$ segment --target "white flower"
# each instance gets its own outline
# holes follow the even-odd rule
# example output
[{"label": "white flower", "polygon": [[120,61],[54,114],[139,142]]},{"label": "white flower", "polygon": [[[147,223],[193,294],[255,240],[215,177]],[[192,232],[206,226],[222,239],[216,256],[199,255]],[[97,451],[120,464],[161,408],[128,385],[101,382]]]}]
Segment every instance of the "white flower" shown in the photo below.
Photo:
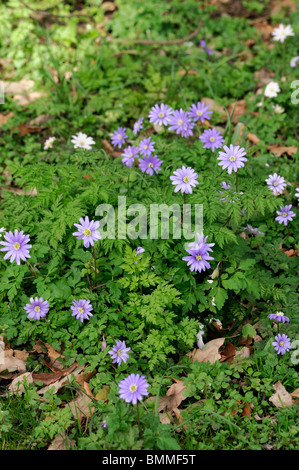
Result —
[{"label": "white flower", "polygon": [[199,349],[203,349],[205,345],[204,344],[202,337],[203,337],[205,333],[204,332],[204,325],[200,324],[199,327],[200,330],[199,331],[197,334],[197,340],[198,338],[197,345]]},{"label": "white flower", "polygon": [[44,146],[44,150],[46,150],[53,147],[54,142],[56,139],[56,137],[50,137],[45,141]]},{"label": "white flower", "polygon": [[0,237],[2,237],[2,233],[4,232],[5,234],[6,228],[5,227],[1,227],[0,230]]},{"label": "white flower", "polygon": [[265,96],[270,98],[277,97],[278,93],[280,92],[280,88],[277,82],[269,82],[266,87],[264,92]]},{"label": "white flower", "polygon": [[285,111],[283,107],[279,105],[273,105],[272,107],[274,111],[274,113],[279,114],[285,113],[283,112]]},{"label": "white flower", "polygon": [[299,198],[299,187],[296,188],[295,197]]},{"label": "white flower", "polygon": [[274,42],[275,41],[280,41],[282,44],[288,36],[294,36],[294,32],[291,26],[289,25],[280,24],[277,28],[274,29],[272,33]]},{"label": "white flower", "polygon": [[72,137],[71,141],[74,145],[74,148],[82,148],[86,150],[91,150],[92,147],[91,146],[95,144],[95,142],[92,137],[89,137],[85,134],[80,132],[79,133],[73,136]]}]

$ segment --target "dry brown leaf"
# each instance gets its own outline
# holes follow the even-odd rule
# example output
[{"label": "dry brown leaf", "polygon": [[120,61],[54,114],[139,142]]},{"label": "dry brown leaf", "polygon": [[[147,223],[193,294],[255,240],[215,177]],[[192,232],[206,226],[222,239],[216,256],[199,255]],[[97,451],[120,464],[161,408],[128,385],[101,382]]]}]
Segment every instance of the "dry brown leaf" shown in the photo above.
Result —
[{"label": "dry brown leaf", "polygon": [[92,399],[88,396],[84,394],[80,394],[76,399],[70,402],[67,406],[69,406],[73,415],[75,419],[80,421],[80,423],[83,417],[88,418],[92,415],[94,411],[94,406],[91,404],[93,403]]},{"label": "dry brown leaf", "polygon": [[295,390],[290,394],[294,403],[298,403],[299,401],[299,388],[298,388]]},{"label": "dry brown leaf", "polygon": [[0,114],[0,127],[5,124],[7,123],[8,119],[9,119],[15,114],[12,112],[10,112],[6,115]]},{"label": "dry brown leaf", "polygon": [[175,383],[171,385],[166,394],[166,397],[168,397],[167,410],[170,411],[174,409],[174,408],[178,408],[182,401],[186,399],[187,398],[183,396],[183,392],[185,391],[186,387],[183,382],[183,381],[175,379]]},{"label": "dry brown leaf", "polygon": [[228,342],[221,351],[221,359],[218,361],[223,362],[228,362],[228,363],[232,362],[233,359],[236,353],[236,348],[232,343]]},{"label": "dry brown leaf", "polygon": [[274,72],[269,70],[265,68],[261,68],[261,69],[254,72],[254,78],[258,80],[257,87],[260,88],[272,81],[273,78],[275,74]]},{"label": "dry brown leaf", "polygon": [[43,114],[39,116],[38,116],[35,118],[26,123],[26,126],[30,127],[34,127],[39,126],[46,123],[54,117],[48,114]]},{"label": "dry brown leaf", "polygon": [[20,395],[25,391],[24,382],[25,377],[26,379],[27,384],[33,383],[33,381],[32,372],[27,372],[15,378],[11,383],[8,388],[9,392],[13,394],[18,393],[16,394]]},{"label": "dry brown leaf", "polygon": [[235,356],[247,358],[248,357],[250,357],[250,349],[248,347],[244,346],[244,347],[240,349],[242,350],[237,350],[235,354]]},{"label": "dry brown leaf", "polygon": [[23,79],[17,82],[13,82],[3,81],[2,83],[4,87],[4,93],[8,95],[12,95],[13,99],[18,102],[21,106],[25,106],[34,101],[45,95],[40,92],[33,92],[32,89],[34,85],[34,81]]},{"label": "dry brown leaf", "polygon": [[294,249],[284,250],[284,249],[282,250],[288,257],[299,256],[299,249]]},{"label": "dry brown leaf", "polygon": [[25,361],[14,356],[14,352],[12,349],[4,350],[4,354],[3,363],[0,363],[0,373],[6,373],[18,371],[19,372],[25,372],[26,370],[26,365]]},{"label": "dry brown leaf", "polygon": [[52,373],[33,374],[33,380],[36,381],[41,380],[46,386],[39,390],[38,392],[41,396],[47,391],[51,389],[55,393],[63,386],[68,384],[72,376],[77,377],[75,376],[83,370],[83,366],[79,366],[75,362],[70,368],[65,371],[60,371]]},{"label": "dry brown leaf", "polygon": [[271,402],[278,408],[290,406],[293,404],[292,396],[287,392],[285,388],[280,381],[277,381],[273,386],[274,390],[276,391],[269,399],[270,403]]},{"label": "dry brown leaf", "polygon": [[208,97],[205,97],[201,99],[205,104],[210,106],[211,110],[220,114],[220,118],[222,119],[226,119],[227,117],[226,111],[225,111],[224,107],[220,105],[214,100]]},{"label": "dry brown leaf", "polygon": [[55,351],[53,347],[50,344],[46,343],[45,343],[48,353],[48,357],[50,358],[51,364],[54,367],[60,370],[63,370],[64,368],[63,362],[59,359],[64,359],[65,356]]},{"label": "dry brown leaf", "polygon": [[54,451],[63,450],[67,450],[72,448],[76,446],[76,443],[74,439],[70,439],[66,434],[67,433],[63,433],[56,436],[50,445],[47,450],[56,450]]},{"label": "dry brown leaf", "polygon": [[221,359],[221,354],[219,353],[219,349],[223,344],[225,340],[225,338],[217,338],[210,341],[205,345],[204,349],[195,349],[191,352],[186,355],[192,358],[192,362],[196,361],[201,362],[209,362],[212,364],[216,362],[217,360]]},{"label": "dry brown leaf", "polygon": [[266,148],[269,150],[274,154],[278,156],[280,156],[284,154],[291,156],[297,152],[298,147],[294,146],[282,146],[278,144],[272,144],[274,145],[270,145]]},{"label": "dry brown leaf", "polygon": [[[245,416],[249,418],[251,417],[251,410],[250,406],[246,403],[245,403],[240,399],[236,401],[237,408],[233,408],[231,412],[231,416],[233,416],[237,414],[239,412],[241,412],[242,416]],[[239,405],[243,405],[243,407],[237,406]]]},{"label": "dry brown leaf", "polygon": [[198,75],[198,72],[194,70],[191,69],[187,71],[183,69],[179,70],[176,72],[182,77],[186,75],[186,74],[189,75],[196,75],[194,76]]},{"label": "dry brown leaf", "polygon": [[246,114],[247,110],[247,105],[245,100],[243,99],[236,102],[231,103],[228,107],[228,110],[229,114],[230,114],[233,112],[232,122],[234,123],[236,123],[240,120],[238,119],[245,114]]}]

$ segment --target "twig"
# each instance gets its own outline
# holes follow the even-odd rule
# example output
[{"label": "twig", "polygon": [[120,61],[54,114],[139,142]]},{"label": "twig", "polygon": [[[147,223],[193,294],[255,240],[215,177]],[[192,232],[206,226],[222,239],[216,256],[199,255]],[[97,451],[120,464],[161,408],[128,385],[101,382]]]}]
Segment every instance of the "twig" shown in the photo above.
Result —
[{"label": "twig", "polygon": [[177,45],[182,44],[189,41],[195,37],[196,36],[197,36],[200,31],[202,26],[203,20],[201,20],[197,28],[186,37],[185,38],[169,40],[157,40],[137,39],[139,38],[133,39],[125,39],[115,38],[111,37],[107,38],[107,41],[112,42],[117,42],[125,44],[130,43],[138,44],[143,45]]},{"label": "twig", "polygon": [[89,18],[94,24],[95,22],[95,20],[91,15],[78,13],[72,13],[68,15],[64,15],[56,14],[43,10],[35,9],[26,4],[23,0],[19,0],[22,5],[32,11],[38,14],[40,14],[46,17],[62,18],[66,19],[74,17],[84,17]]}]

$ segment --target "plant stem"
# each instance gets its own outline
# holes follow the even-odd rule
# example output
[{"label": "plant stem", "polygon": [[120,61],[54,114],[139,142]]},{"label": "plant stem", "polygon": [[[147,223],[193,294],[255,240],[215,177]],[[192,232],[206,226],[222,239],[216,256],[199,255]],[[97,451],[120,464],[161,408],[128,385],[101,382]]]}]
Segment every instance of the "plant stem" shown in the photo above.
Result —
[{"label": "plant stem", "polygon": [[141,435],[140,421],[139,408],[139,402],[137,402],[137,406],[136,408],[137,412],[137,416],[138,430],[139,438]]},{"label": "plant stem", "polygon": [[236,172],[236,193],[238,193],[238,172]]},{"label": "plant stem", "polygon": [[36,271],[28,261],[26,260],[25,262],[30,271],[36,279],[37,276],[37,272]]},{"label": "plant stem", "polygon": [[94,246],[92,247],[93,249],[94,264],[95,276],[94,281],[93,288],[96,286],[97,276],[96,259],[95,249]]}]

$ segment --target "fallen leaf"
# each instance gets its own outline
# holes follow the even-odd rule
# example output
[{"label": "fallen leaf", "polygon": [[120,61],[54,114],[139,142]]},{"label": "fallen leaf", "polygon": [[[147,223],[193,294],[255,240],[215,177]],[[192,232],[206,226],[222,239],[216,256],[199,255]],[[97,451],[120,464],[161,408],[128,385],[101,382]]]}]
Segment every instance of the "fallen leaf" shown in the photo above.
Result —
[{"label": "fallen leaf", "polygon": [[260,88],[269,83],[272,81],[275,74],[274,72],[269,70],[265,68],[261,68],[261,69],[254,72],[254,78],[258,80],[257,87]]},{"label": "fallen leaf", "polygon": [[248,347],[244,346],[244,347],[240,349],[242,350],[237,350],[235,354],[235,356],[247,358],[250,357],[251,353],[250,354],[250,349]]},{"label": "fallen leaf", "polygon": [[274,390],[276,391],[269,399],[269,401],[273,403],[277,408],[280,408],[290,406],[293,404],[292,396],[287,392],[285,388],[280,381],[277,381],[273,386]]},{"label": "fallen leaf", "polygon": [[231,103],[228,107],[228,111],[230,115],[233,111],[232,123],[236,123],[240,120],[238,119],[245,114],[246,114],[247,110],[247,105],[245,100],[243,99],[236,102]]},{"label": "fallen leaf", "polygon": [[294,146],[282,146],[278,144],[273,144],[275,145],[270,145],[266,148],[269,150],[274,154],[278,156],[280,156],[284,154],[291,156],[297,152],[298,147]]},{"label": "fallen leaf", "polygon": [[45,128],[41,126],[37,126],[31,127],[26,124],[21,123],[16,127],[13,128],[16,129],[20,132],[20,133],[23,137],[24,136],[30,133],[38,133]]},{"label": "fallen leaf", "polygon": [[10,112],[6,115],[0,114],[0,127],[5,124],[7,123],[8,119],[9,119],[14,115],[13,112]]},{"label": "fallen leaf", "polygon": [[25,360],[21,359],[18,358],[14,356],[14,351],[11,349],[9,349],[4,351],[3,363],[0,363],[0,373],[4,373],[15,372],[15,371],[20,372],[25,372],[26,370],[26,365]]},{"label": "fallen leaf", "polygon": [[32,372],[27,372],[15,378],[11,383],[8,388],[9,392],[13,394],[18,393],[16,394],[21,395],[25,390],[24,383],[24,379],[26,379],[27,384],[33,383]]},{"label": "fallen leaf", "polygon": [[299,388],[298,388],[295,390],[290,394],[294,403],[298,403],[299,401]]},{"label": "fallen leaf", "polygon": [[[231,416],[235,416],[237,413],[241,412],[242,416],[245,416],[249,418],[251,417],[251,410],[250,406],[246,403],[245,403],[240,399],[236,401],[237,408],[233,407],[231,412]],[[240,407],[239,405],[244,405]]]},{"label": "fallen leaf", "polygon": [[198,72],[194,70],[191,69],[187,71],[183,69],[179,70],[176,72],[182,77],[186,75],[186,74],[189,75],[196,75],[194,76],[198,75]]},{"label": "fallen leaf", "polygon": [[70,439],[66,434],[67,433],[63,433],[56,436],[50,445],[47,450],[56,450],[54,451],[62,450],[66,450],[71,449],[76,446],[76,442],[74,439]]},{"label": "fallen leaf", "polygon": [[38,116],[35,118],[26,123],[26,126],[30,127],[34,127],[39,126],[46,123],[54,117],[48,114],[43,114],[39,116]]},{"label": "fallen leaf", "polygon": [[214,100],[208,97],[205,97],[201,100],[207,105],[209,105],[211,110],[220,114],[220,118],[222,119],[226,119],[227,118],[227,114],[224,107],[220,105]]},{"label": "fallen leaf", "polygon": [[63,370],[64,368],[64,366],[61,360],[59,359],[63,359],[66,357],[61,354],[55,351],[53,347],[50,344],[46,343],[45,344],[45,345],[47,349],[49,359],[50,357],[51,365],[54,367],[58,369]]},{"label": "fallen leaf", "polygon": [[94,406],[91,404],[93,403],[92,399],[88,396],[84,394],[80,394],[76,399],[70,402],[67,406],[69,406],[73,415],[75,419],[81,421],[83,417],[88,418],[92,415],[94,411]]},{"label": "fallen leaf", "polygon": [[223,344],[225,340],[225,338],[217,338],[210,341],[205,345],[204,349],[195,349],[191,352],[186,355],[191,358],[193,363],[195,361],[202,362],[209,362],[212,364],[216,362],[217,360],[221,359],[221,354],[219,353],[219,349]]},{"label": "fallen leaf", "polygon": [[23,79],[17,82],[12,82],[4,81],[2,82],[4,89],[4,93],[8,95],[12,95],[13,99],[18,102],[18,105],[25,106],[34,101],[45,95],[41,92],[37,92],[31,91],[34,85],[34,81]]},{"label": "fallen leaf", "polygon": [[284,250],[284,249],[282,250],[288,257],[299,256],[299,249],[294,249]]},{"label": "fallen leaf", "polygon": [[221,351],[221,358],[219,361],[219,362],[223,362],[227,361],[228,363],[232,362],[233,359],[236,353],[236,348],[232,343],[228,342]]}]

